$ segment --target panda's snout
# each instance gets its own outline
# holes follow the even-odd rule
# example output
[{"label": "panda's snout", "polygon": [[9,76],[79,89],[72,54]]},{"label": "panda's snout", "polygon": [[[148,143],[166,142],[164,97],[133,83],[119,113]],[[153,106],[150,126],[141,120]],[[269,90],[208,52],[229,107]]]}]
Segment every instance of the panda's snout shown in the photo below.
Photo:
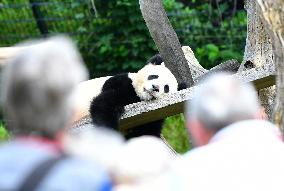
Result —
[{"label": "panda's snout", "polygon": [[158,92],[159,92],[159,87],[160,86],[156,85],[153,84],[152,86],[152,90]]}]

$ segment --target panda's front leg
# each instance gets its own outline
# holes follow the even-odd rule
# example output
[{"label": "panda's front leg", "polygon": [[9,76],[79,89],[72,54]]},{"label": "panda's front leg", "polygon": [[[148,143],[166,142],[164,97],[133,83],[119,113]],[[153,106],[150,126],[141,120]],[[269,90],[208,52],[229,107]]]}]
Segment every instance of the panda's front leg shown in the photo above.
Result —
[{"label": "panda's front leg", "polygon": [[118,130],[119,126],[119,121],[121,117],[124,112],[124,106],[132,103],[139,102],[140,98],[136,94],[134,89],[132,85],[132,79],[128,78],[128,74],[119,74],[108,79],[103,86],[102,91],[97,97],[95,97],[91,103],[90,112],[93,122],[95,126],[102,126],[113,129]]},{"label": "panda's front leg", "polygon": [[111,90],[103,92],[93,99],[90,106],[90,114],[94,125],[98,127],[104,127],[119,131],[118,130],[119,124],[119,120],[124,111],[124,106],[119,104],[118,104],[117,100],[118,96],[119,96],[117,91],[113,90]]}]

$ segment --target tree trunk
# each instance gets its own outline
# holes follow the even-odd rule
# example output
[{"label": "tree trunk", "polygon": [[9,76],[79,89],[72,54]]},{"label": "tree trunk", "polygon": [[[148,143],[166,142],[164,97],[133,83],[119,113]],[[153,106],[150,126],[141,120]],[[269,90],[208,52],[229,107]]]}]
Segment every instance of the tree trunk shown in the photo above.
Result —
[{"label": "tree trunk", "polygon": [[[257,2],[254,0],[247,0],[245,3],[245,7],[247,11],[247,35],[244,56],[242,63],[239,69],[239,72],[252,68],[257,67],[262,67],[268,69],[274,68],[274,63],[272,47],[271,41],[260,16],[262,11],[256,6]],[[259,97],[262,105],[265,109],[266,113],[268,116],[269,120],[273,121],[273,113],[276,93],[275,86],[266,88],[259,90]]]},{"label": "tree trunk", "polygon": [[273,50],[274,60],[276,68],[276,92],[277,90],[276,99],[276,103],[274,111],[274,121],[277,126],[281,128],[283,135],[284,133],[284,103],[284,0],[257,0],[257,6],[261,11],[260,15],[268,33],[271,39]]},{"label": "tree trunk", "polygon": [[247,11],[247,34],[246,43],[243,61],[239,69],[239,71],[243,71],[249,69],[253,67],[263,67],[268,65],[272,65],[274,62],[272,56],[273,55],[272,50],[272,46],[270,40],[270,38],[266,31],[261,18],[260,17],[261,11],[256,5],[256,1],[254,0],[247,0],[245,6],[245,7]]},{"label": "tree trunk", "polygon": [[167,67],[170,69],[177,79],[178,82],[184,82],[191,86],[193,85],[193,81],[189,66],[186,60],[181,47],[178,37],[170,23],[162,3],[161,0],[139,0],[140,8],[144,19],[152,37]]}]

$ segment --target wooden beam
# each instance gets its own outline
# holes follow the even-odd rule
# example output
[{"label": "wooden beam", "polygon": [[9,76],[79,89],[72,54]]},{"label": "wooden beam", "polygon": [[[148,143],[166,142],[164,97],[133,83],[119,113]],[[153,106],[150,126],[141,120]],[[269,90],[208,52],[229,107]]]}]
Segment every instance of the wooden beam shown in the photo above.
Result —
[{"label": "wooden beam", "polygon": [[183,102],[179,102],[175,104],[164,107],[139,114],[131,117],[123,118],[120,122],[120,128],[123,130],[125,130],[134,126],[140,125],[143,124],[161,119],[181,113],[184,111],[184,100]]}]

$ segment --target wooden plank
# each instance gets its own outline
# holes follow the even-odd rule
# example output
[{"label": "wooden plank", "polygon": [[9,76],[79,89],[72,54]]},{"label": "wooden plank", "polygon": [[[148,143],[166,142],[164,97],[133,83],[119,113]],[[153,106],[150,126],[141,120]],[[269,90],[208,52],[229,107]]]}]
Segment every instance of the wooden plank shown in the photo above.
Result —
[{"label": "wooden plank", "polygon": [[121,118],[120,124],[120,128],[123,130],[125,130],[134,126],[141,125],[150,122],[154,121],[178,114],[183,112],[184,110],[184,102],[180,102],[178,103],[164,107],[154,110],[147,112],[142,113],[134,116],[122,119]]}]

